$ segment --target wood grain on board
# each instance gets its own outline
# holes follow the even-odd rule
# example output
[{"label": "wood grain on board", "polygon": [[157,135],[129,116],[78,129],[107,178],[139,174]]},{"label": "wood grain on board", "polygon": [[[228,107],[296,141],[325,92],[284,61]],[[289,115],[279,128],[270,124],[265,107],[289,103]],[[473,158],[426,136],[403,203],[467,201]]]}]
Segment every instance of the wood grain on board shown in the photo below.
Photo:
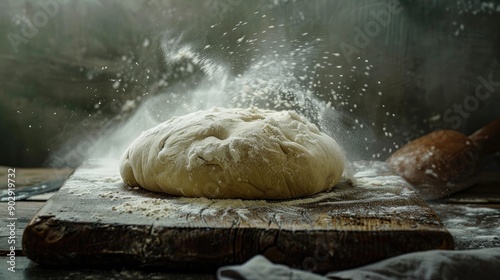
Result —
[{"label": "wood grain on board", "polygon": [[200,198],[185,198],[166,195],[127,186],[121,181],[116,160],[94,159],[88,161],[78,168],[57,194],[52,197],[27,226],[23,236],[23,251],[33,261],[48,265],[106,266],[110,265],[172,268],[185,269],[214,269],[223,265],[241,263],[257,254],[262,254],[272,261],[298,268],[322,272],[349,268],[409,252],[434,249],[453,249],[453,239],[433,211],[410,187],[402,178],[393,174],[383,162],[353,162],[354,182],[343,181],[330,190],[308,198],[288,200],[215,200]]}]

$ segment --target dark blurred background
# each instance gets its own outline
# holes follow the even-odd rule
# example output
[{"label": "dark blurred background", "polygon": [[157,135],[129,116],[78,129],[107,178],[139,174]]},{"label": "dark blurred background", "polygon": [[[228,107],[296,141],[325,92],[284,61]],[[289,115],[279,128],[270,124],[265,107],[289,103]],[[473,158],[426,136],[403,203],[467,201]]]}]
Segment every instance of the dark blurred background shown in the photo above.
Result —
[{"label": "dark blurred background", "polygon": [[[292,73],[308,94],[336,109],[324,114],[326,129],[340,141],[352,159],[383,159],[399,146],[409,140],[439,128],[454,129],[469,134],[499,116],[500,94],[500,1],[460,0],[456,1],[414,0],[304,1],[280,0],[270,1],[212,0],[206,1],[73,0],[49,1],[9,0],[0,3],[0,165],[33,167],[45,165],[58,166],[76,166],[87,157],[103,155],[103,150],[120,150],[142,130],[167,117],[181,112],[176,107],[197,108],[185,103],[195,94],[169,107],[170,101],[194,89],[201,91],[199,81],[203,79],[214,64],[221,64],[227,71],[226,76],[236,79],[240,73],[248,73],[253,61],[282,46],[285,57],[295,62]],[[127,131],[117,131],[116,127],[122,127],[132,119],[137,131],[126,136]],[[155,111],[154,122],[138,115],[142,111]],[[201,58],[214,62],[204,68],[198,63]],[[155,105],[154,109],[140,105],[148,102]],[[121,142],[117,134],[128,139]]]}]

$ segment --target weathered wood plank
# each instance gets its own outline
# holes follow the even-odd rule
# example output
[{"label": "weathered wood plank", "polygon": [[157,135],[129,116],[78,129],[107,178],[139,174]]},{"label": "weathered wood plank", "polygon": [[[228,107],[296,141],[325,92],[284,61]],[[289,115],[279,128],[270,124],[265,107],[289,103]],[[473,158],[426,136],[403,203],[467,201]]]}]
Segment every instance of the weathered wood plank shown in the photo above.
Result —
[{"label": "weathered wood plank", "polygon": [[22,256],[23,254],[21,247],[22,234],[27,224],[35,215],[46,202],[33,202],[17,201],[15,205],[15,209],[16,209],[14,218],[16,218],[15,222],[16,226],[15,231],[15,244],[9,244],[8,239],[11,235],[9,228],[5,226],[14,220],[7,219],[12,216],[8,215],[8,206],[6,202],[0,202],[0,214],[2,225],[5,225],[0,227],[0,256],[6,256],[10,251],[10,246],[15,245],[15,252],[16,256]]},{"label": "weathered wood plank", "polygon": [[394,175],[383,162],[354,162],[355,184],[343,181],[331,190],[308,198],[280,201],[248,200],[219,200],[184,198],[155,193],[124,185],[119,177],[116,161],[98,159],[88,161],[77,170],[58,193],[51,198],[26,228],[23,238],[23,249],[26,255],[36,262],[51,265],[128,265],[199,269],[213,269],[222,265],[241,263],[256,254],[263,254],[274,262],[283,263],[294,267],[322,272],[352,267],[408,252],[440,248],[453,249],[453,239],[432,210],[413,191],[403,179]]}]

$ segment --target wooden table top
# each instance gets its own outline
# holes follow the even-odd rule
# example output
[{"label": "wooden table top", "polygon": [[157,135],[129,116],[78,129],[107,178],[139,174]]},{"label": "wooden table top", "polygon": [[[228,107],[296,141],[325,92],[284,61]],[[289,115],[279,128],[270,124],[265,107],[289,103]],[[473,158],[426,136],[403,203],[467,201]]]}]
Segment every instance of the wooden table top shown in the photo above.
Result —
[{"label": "wooden table top", "polygon": [[[476,249],[483,248],[500,247],[500,202],[500,184],[496,183],[479,185],[445,199],[428,203],[438,215],[445,226],[453,236],[456,250]],[[20,276],[26,279],[66,279],[71,278],[78,279],[86,277],[93,279],[109,279],[113,278],[130,279],[215,279],[215,272],[152,271],[132,269],[121,267],[102,269],[77,269],[53,267],[43,267],[31,261],[19,250],[23,231],[27,224],[36,213],[45,203],[46,195],[39,200],[21,201],[16,201],[16,228],[15,232],[16,240],[16,276]],[[33,184],[68,177],[74,171],[70,169],[16,169],[17,179],[16,188],[17,192]],[[9,247],[8,238],[10,233],[6,226],[1,226],[0,231],[0,259],[4,264],[8,259]],[[8,225],[8,204],[0,201],[0,216],[4,225]],[[0,193],[6,189],[6,167],[0,166],[0,179],[4,179],[0,184]],[[0,271],[0,279],[10,279],[13,273],[7,270],[7,266],[3,265]]]}]

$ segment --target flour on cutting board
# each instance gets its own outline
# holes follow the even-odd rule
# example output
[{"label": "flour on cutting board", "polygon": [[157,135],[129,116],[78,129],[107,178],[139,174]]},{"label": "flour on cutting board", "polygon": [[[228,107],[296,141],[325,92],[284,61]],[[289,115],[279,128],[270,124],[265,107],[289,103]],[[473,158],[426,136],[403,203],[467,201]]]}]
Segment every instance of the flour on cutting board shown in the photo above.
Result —
[{"label": "flour on cutting board", "polygon": [[[172,196],[125,185],[119,176],[116,161],[100,160],[86,162],[89,166],[77,170],[71,179],[78,184],[71,184],[61,190],[69,195],[78,196],[83,201],[93,200],[108,201],[107,206],[123,220],[129,214],[131,219],[140,216],[145,217],[144,221],[158,221],[180,225],[203,223],[207,219],[218,221],[222,224],[240,222],[255,226],[271,223],[278,226],[283,224],[293,225],[298,224],[303,225],[332,223],[332,219],[373,219],[382,218],[391,223],[405,222],[409,226],[420,225],[437,226],[432,211],[421,210],[424,203],[403,178],[394,175],[384,162],[353,162],[351,167],[353,176],[349,179],[343,179],[332,189],[306,198],[283,200],[255,200],[191,198]],[[92,165],[103,166],[97,170]],[[354,222],[362,228],[367,226]]]},{"label": "flour on cutting board", "polygon": [[403,179],[381,169],[371,176],[371,180],[359,175],[355,171],[386,166],[384,162],[362,164],[353,169],[354,176],[359,180],[353,184],[343,181],[330,190],[304,199],[282,200],[232,200],[177,197],[128,186],[122,182],[111,182],[117,171],[116,162],[94,161],[83,164],[41,210],[25,230],[24,239],[31,258],[41,260],[43,264],[58,265],[62,263],[77,265],[89,261],[88,255],[98,256],[98,260],[87,264],[92,265],[104,262],[119,265],[132,259],[139,260],[139,266],[188,267],[213,269],[220,266],[222,261],[238,261],[259,253],[268,253],[277,257],[273,261],[278,262],[284,258],[296,258],[284,264],[294,267],[303,267],[307,256],[328,256],[317,265],[333,265],[351,258],[356,266],[368,253],[376,259],[385,258],[399,252],[439,248],[451,248],[453,240],[426,203],[416,194],[405,196],[406,190],[411,188]]},{"label": "flour on cutting board", "polygon": [[[307,198],[286,200],[257,200],[223,199],[191,198],[168,196],[164,197],[159,194],[155,197],[143,196],[139,199],[124,201],[120,204],[112,206],[112,210],[119,213],[132,213],[146,216],[158,220],[167,218],[188,220],[202,217],[214,219],[228,219],[247,220],[254,211],[271,213],[274,220],[291,220],[301,217],[306,220],[310,211],[318,211],[328,216],[341,216],[353,217],[361,215],[372,218],[405,215],[417,222],[427,222],[418,217],[419,213],[415,213],[420,207],[415,205],[411,206],[406,203],[408,196],[417,196],[401,177],[392,175],[382,176],[375,176],[379,167],[375,165],[374,170],[364,168],[361,172],[354,174],[354,184],[350,181],[344,180],[330,190]],[[116,190],[106,194],[102,197],[116,201],[122,194],[118,195]],[[132,187],[127,186],[121,189],[129,192],[134,191]],[[352,205],[352,209],[346,210],[345,205]]]}]

